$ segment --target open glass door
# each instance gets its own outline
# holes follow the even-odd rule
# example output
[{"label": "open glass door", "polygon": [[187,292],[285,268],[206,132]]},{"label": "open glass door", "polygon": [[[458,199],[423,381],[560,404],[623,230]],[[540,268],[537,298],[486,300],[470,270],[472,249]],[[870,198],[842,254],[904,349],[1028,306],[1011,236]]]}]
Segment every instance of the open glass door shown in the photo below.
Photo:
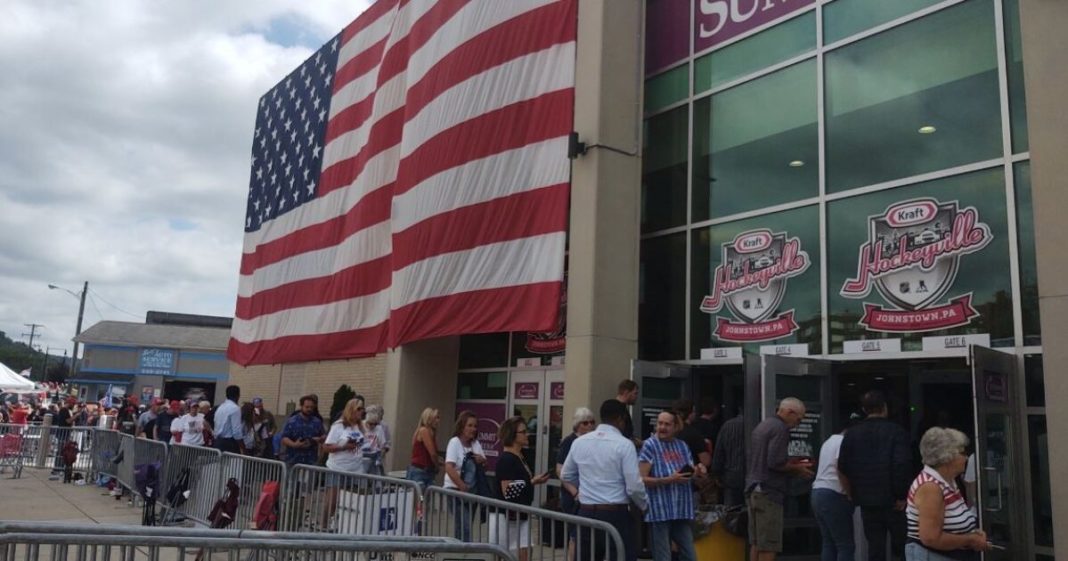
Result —
[{"label": "open glass door", "polygon": [[[837,417],[837,387],[832,378],[831,361],[771,355],[764,355],[761,398],[763,418],[775,415],[780,401],[788,397],[798,398],[806,404],[806,414],[800,425],[792,430],[788,453],[791,458],[806,458],[817,464],[821,444],[834,432],[834,424]],[[790,552],[781,558],[808,558],[821,552],[821,540],[819,530],[810,508],[811,480],[791,478],[784,507],[783,552]]]},{"label": "open glass door", "polygon": [[984,347],[971,346],[976,433],[975,446],[980,522],[989,539],[997,547],[984,555],[987,561],[1007,561],[1027,558],[1021,508],[1025,505],[1020,453],[1024,448],[1018,424],[1021,401],[1017,391],[1016,356]]}]

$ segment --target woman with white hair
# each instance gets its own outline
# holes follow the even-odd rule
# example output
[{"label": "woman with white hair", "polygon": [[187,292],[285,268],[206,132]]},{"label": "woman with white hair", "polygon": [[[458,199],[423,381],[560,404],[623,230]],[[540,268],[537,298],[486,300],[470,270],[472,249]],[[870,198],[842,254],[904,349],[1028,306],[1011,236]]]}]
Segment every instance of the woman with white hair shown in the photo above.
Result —
[{"label": "woman with white hair", "polygon": [[[596,420],[592,411],[586,407],[579,407],[574,411],[573,422],[573,432],[563,439],[560,443],[557,455],[555,467],[557,478],[562,471],[562,467],[570,451],[573,442],[579,437],[592,431],[596,426]],[[563,491],[560,496],[560,507],[563,512],[569,514],[577,514],[577,504],[578,487],[561,479],[561,484]],[[568,560],[574,559],[575,538],[576,530],[575,526],[569,525]]]},{"label": "woman with white hair", "polygon": [[954,429],[935,427],[925,432],[920,443],[920,452],[924,468],[912,483],[907,496],[908,541],[905,552],[907,561],[940,561],[980,559],[979,552],[991,549],[986,534],[979,528],[975,516],[969,508],[955,482],[955,478],[965,471],[967,460],[965,449],[969,442],[967,436]]}]

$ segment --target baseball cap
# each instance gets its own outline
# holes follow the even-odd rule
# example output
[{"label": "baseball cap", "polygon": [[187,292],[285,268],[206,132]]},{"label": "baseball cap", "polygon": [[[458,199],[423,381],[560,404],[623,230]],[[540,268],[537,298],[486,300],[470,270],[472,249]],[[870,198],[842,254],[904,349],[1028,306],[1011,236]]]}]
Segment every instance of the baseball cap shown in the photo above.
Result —
[{"label": "baseball cap", "polygon": [[166,404],[165,400],[162,399],[157,397],[158,398],[153,398],[151,402],[152,405],[162,405]]},{"label": "baseball cap", "polygon": [[181,404],[182,403],[178,400],[173,400],[169,403],[170,408],[176,409],[180,408]]},{"label": "baseball cap", "polygon": [[254,397],[252,401],[253,405],[262,405],[262,398],[258,397]]}]

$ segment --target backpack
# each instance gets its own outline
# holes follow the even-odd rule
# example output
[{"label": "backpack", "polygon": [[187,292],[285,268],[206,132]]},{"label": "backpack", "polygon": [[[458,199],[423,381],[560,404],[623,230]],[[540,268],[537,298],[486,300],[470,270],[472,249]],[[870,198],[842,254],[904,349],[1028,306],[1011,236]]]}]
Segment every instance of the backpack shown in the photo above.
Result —
[{"label": "backpack", "polygon": [[278,481],[266,481],[263,485],[258,499],[253,512],[254,529],[265,531],[277,531],[279,514],[278,511],[278,503],[280,487]]}]

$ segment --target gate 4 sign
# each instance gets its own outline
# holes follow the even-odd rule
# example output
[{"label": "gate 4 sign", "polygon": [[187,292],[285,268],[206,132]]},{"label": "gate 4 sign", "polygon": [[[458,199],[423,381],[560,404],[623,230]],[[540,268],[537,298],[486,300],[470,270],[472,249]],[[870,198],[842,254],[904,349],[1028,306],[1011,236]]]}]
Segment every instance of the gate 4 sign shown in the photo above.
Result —
[{"label": "gate 4 sign", "polygon": [[756,342],[777,339],[789,335],[798,329],[792,310],[776,315],[785,294],[788,280],[805,272],[811,264],[797,237],[788,237],[785,232],[773,233],[766,228],[741,233],[732,241],[722,245],[722,263],[714,270],[712,293],[703,299],[700,308],[704,313],[715,314],[725,307],[738,322],[719,316],[713,335],[720,340],[735,342]]},{"label": "gate 4 sign", "polygon": [[884,213],[869,217],[869,240],[860,246],[856,278],[847,280],[839,293],[846,298],[866,299],[873,286],[892,308],[886,308],[868,302],[864,303],[865,312],[859,323],[871,331],[894,332],[933,331],[965,325],[979,315],[972,305],[970,293],[954,296],[946,303],[938,305],[952,288],[957,276],[961,257],[976,252],[987,246],[993,237],[988,226],[980,221],[978,211],[973,207],[960,208],[958,201],[941,202],[932,198],[918,198],[899,202],[888,207]]}]

